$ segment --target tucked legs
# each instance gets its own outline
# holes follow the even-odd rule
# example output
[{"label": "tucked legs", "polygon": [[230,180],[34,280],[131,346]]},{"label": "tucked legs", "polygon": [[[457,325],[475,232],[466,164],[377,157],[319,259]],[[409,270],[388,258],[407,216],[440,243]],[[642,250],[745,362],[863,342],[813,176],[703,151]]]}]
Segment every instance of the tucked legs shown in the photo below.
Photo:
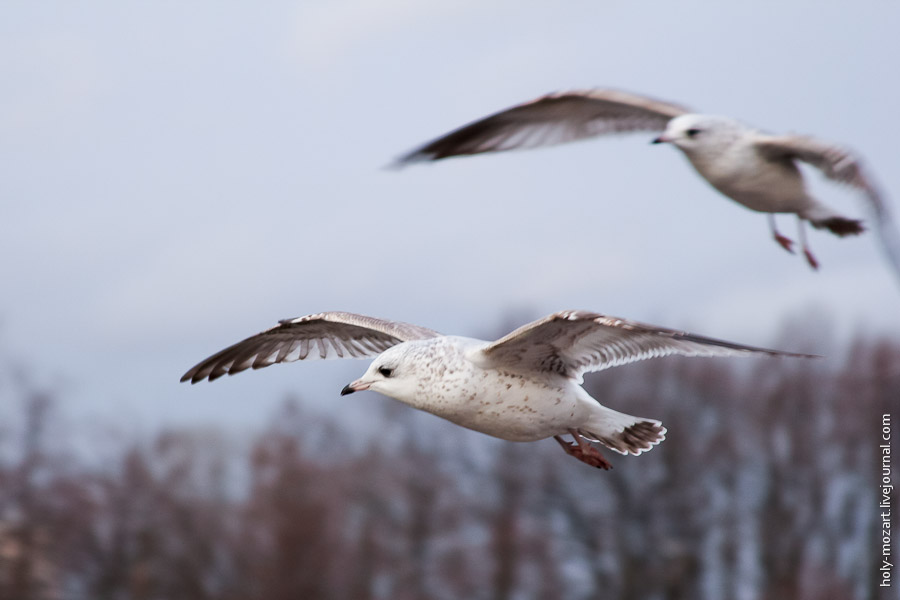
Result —
[{"label": "tucked legs", "polygon": [[767,214],[771,231],[774,239],[778,243],[787,251],[791,253],[794,253],[793,247],[794,241],[780,234],[777,229],[774,214]]},{"label": "tucked legs", "polygon": [[612,464],[607,461],[600,452],[576,431],[570,428],[569,432],[574,439],[575,443],[565,441],[558,435],[554,437],[566,453],[591,466],[607,470],[612,468]]}]

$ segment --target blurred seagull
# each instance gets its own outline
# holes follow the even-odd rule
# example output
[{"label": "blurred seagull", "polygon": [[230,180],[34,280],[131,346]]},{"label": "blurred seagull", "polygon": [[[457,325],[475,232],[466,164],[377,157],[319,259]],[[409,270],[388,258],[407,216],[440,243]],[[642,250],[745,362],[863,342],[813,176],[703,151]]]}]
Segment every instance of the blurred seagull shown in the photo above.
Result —
[{"label": "blurred seagull", "polygon": [[[195,383],[279,363],[306,359],[375,358],[362,377],[342,388],[341,396],[363,390],[376,391],[418,409],[429,412],[469,429],[509,441],[534,441],[553,436],[568,454],[594,467],[609,469],[611,465],[590,442],[597,442],[619,453],[637,455],[663,440],[666,430],[659,421],[627,415],[604,407],[581,388],[583,374],[649,358],[673,354],[692,356],[739,356],[753,354],[792,356],[808,356],[745,346],[584,311],[561,311],[524,326],[494,342],[440,334],[424,327],[343,312],[328,312],[281,321],[278,325],[224,349],[189,369],[180,380]],[[571,434],[573,443],[560,437]]]},{"label": "blurred seagull", "polygon": [[811,268],[819,267],[807,243],[803,221],[809,221],[813,227],[826,229],[839,236],[856,235],[865,231],[861,221],[843,216],[808,194],[797,162],[804,162],[817,168],[829,179],[856,187],[868,198],[884,249],[896,273],[900,276],[900,237],[893,225],[886,205],[871,178],[865,175],[857,157],[837,146],[801,135],[771,135],[749,127],[729,117],[695,114],[681,106],[622,91],[597,89],[556,93],[501,111],[451,132],[412,151],[398,159],[396,166],[422,161],[433,161],[450,157],[558,144],[600,135],[639,131],[662,131],[653,143],[670,143],[682,151],[697,171],[716,189],[726,196],[752,210],[767,213],[772,236],[787,251],[793,253],[793,241],[778,232],[773,213],[793,213],[797,215],[800,246]]}]

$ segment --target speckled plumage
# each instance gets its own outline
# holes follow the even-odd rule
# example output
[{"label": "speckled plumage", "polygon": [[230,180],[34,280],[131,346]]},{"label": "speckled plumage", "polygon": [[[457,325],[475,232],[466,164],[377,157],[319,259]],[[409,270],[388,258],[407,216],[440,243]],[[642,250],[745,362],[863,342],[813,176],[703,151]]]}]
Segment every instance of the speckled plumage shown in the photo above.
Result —
[{"label": "speckled plumage", "polygon": [[[604,407],[581,388],[582,374],[652,357],[674,354],[693,356],[727,356],[752,354],[783,355],[788,353],[745,346],[584,311],[561,311],[524,326],[494,342],[439,334],[426,328],[348,313],[323,313],[283,321],[275,327],[230,346],[194,366],[180,380],[195,382],[281,362],[320,358],[375,358],[361,378],[347,385],[341,395],[363,390],[373,390],[477,432],[512,441],[533,441],[554,436],[568,453],[593,466],[609,468],[609,464],[587,441],[598,442],[621,453],[638,455],[664,439],[666,430],[659,421],[630,416]],[[570,433],[578,445],[567,444],[559,436]]]},{"label": "speckled plumage", "polygon": [[571,428],[578,428],[586,422],[596,404],[573,380],[557,375],[525,374],[502,368],[482,368],[469,359],[467,354],[479,352],[486,345],[485,341],[455,336],[445,336],[437,338],[405,343],[385,352],[370,370],[374,375],[381,364],[395,364],[393,377],[403,377],[405,368],[415,369],[415,388],[409,395],[405,388],[394,397],[413,407],[432,413],[464,427],[509,441],[534,441],[565,432]]}]

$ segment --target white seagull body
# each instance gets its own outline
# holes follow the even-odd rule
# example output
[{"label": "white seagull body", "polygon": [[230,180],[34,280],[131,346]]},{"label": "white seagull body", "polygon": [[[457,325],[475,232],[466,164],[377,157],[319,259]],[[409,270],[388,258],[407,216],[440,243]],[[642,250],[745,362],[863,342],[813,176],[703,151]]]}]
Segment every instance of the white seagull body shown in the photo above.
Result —
[{"label": "white seagull body", "polygon": [[[561,311],[522,327],[495,342],[439,334],[427,328],[343,312],[328,312],[281,321],[277,326],[228,347],[194,366],[180,379],[192,383],[295,360],[341,358],[375,358],[361,378],[345,386],[341,395],[363,390],[373,390],[467,428],[509,441],[534,441],[554,436],[568,453],[593,466],[609,469],[610,465],[589,442],[598,442],[620,453],[637,455],[663,440],[666,431],[659,421],[627,415],[602,406],[581,387],[582,374],[652,357],[676,354],[691,356],[741,356],[751,354],[805,356],[735,344],[584,311]],[[569,433],[577,443],[565,442],[560,436]]]},{"label": "white seagull body", "polygon": [[803,220],[840,236],[860,234],[864,229],[860,221],[842,216],[809,194],[797,163],[802,162],[816,167],[829,179],[855,187],[867,197],[886,253],[896,273],[900,276],[900,237],[891,222],[887,207],[871,178],[865,174],[857,157],[836,145],[799,135],[770,135],[747,126],[732,118],[697,114],[681,106],[626,92],[599,89],[551,94],[496,113],[453,131],[410,152],[399,159],[397,165],[458,156],[558,144],[601,135],[640,131],[663,132],[654,142],[670,143],[682,151],[701,176],[724,195],[752,210],[769,213],[769,224],[775,240],[791,253],[793,242],[776,231],[773,214],[792,213],[797,215],[801,247],[810,265],[817,269],[818,264],[807,246]]}]

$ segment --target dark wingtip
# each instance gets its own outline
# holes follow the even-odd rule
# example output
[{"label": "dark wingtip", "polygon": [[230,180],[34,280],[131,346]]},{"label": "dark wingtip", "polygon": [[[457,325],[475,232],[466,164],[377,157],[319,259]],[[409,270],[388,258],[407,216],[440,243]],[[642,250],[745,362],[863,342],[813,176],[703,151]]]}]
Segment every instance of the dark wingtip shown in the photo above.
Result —
[{"label": "dark wingtip", "polygon": [[776,357],[798,358],[805,359],[822,359],[827,358],[822,355],[802,353],[784,352],[780,351],[776,351],[770,355]]},{"label": "dark wingtip", "polygon": [[421,162],[421,159],[416,159],[416,153],[412,154],[404,155],[395,159],[384,166],[384,170],[393,171],[399,171],[407,167],[411,164],[417,162]]},{"label": "dark wingtip", "polygon": [[417,163],[431,162],[440,158],[435,154],[424,152],[421,148],[401,156],[385,166],[385,170],[398,171]]},{"label": "dark wingtip", "polygon": [[803,353],[790,352],[778,350],[758,349],[772,357],[802,358],[803,359],[821,359],[826,357],[822,355]]},{"label": "dark wingtip", "polygon": [[192,386],[204,380],[206,378],[200,378],[193,375],[187,375],[187,374],[180,379],[180,383],[189,382]]}]

